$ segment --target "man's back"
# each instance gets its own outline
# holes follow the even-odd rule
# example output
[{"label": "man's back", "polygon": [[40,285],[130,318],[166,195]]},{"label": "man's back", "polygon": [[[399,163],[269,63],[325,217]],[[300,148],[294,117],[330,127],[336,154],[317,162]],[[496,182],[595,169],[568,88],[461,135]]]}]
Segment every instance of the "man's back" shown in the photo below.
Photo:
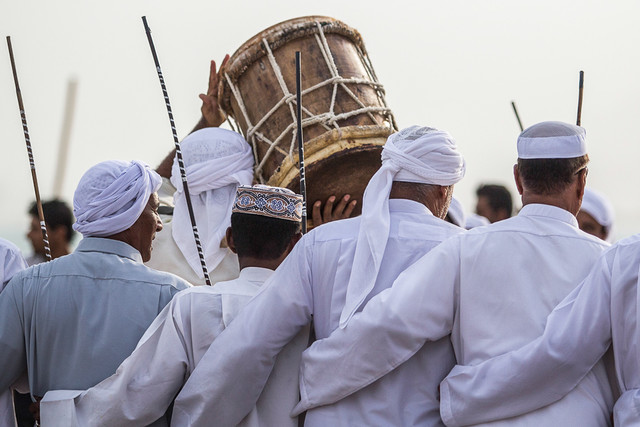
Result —
[{"label": "man's back", "polygon": [[[438,341],[429,343],[400,368],[355,394],[330,405],[314,409],[307,413],[305,425],[322,425],[440,425],[437,386],[456,362],[448,336]],[[310,268],[314,298],[314,324],[317,339],[325,338],[338,327],[341,312],[344,306],[360,223],[359,217],[325,225],[317,230],[308,245],[313,254]],[[464,231],[432,215],[424,206],[410,200],[390,199],[389,204],[391,223],[389,237],[376,283],[364,302],[390,286],[399,274],[418,259],[447,238]]]},{"label": "man's back", "polygon": [[[476,364],[487,359],[521,347],[543,333],[547,316],[559,302],[574,289],[587,274],[608,244],[578,230],[574,216],[565,210],[547,205],[526,205],[517,216],[467,234],[457,241],[448,242],[459,247],[451,252],[459,256],[459,278],[457,282],[460,308],[455,320],[451,337],[459,364]],[[584,418],[599,424],[596,419],[604,420],[612,402],[608,380],[603,366],[601,362],[574,391],[558,402],[533,413],[504,421],[508,426],[518,423],[530,425],[555,419],[559,421],[571,415],[574,422],[582,408]]]},{"label": "man's back", "polygon": [[[75,253],[48,263],[35,266],[15,276],[0,300],[3,321],[0,330],[0,342],[14,347],[9,351],[1,351],[2,366],[7,367],[0,380],[0,386],[8,386],[12,376],[23,372],[26,358],[32,394],[42,396],[49,389],[81,389],[90,387],[114,372],[117,367],[134,349],[138,340],[155,317],[179,290],[187,287],[186,283],[174,276],[154,271],[142,265],[140,253],[125,243],[109,239],[85,238],[79,245]],[[24,339],[24,345],[14,345]]]}]

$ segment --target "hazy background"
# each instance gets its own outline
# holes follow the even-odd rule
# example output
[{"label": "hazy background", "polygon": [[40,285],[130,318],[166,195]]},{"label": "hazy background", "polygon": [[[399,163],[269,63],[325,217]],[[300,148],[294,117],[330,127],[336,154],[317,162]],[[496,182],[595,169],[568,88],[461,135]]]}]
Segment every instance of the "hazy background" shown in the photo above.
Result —
[{"label": "hazy background", "polygon": [[[305,15],[327,15],[341,20],[360,31],[400,128],[420,123],[447,130],[456,138],[468,165],[467,175],[454,192],[469,212],[475,207],[475,189],[481,182],[505,184],[516,194],[512,174],[519,128],[509,102],[515,99],[525,126],[544,120],[576,121],[579,69],[586,71],[582,124],[587,130],[591,161],[588,184],[608,195],[616,209],[618,238],[640,231],[636,218],[640,205],[637,195],[639,138],[636,130],[640,87],[637,77],[640,58],[639,1],[569,1],[555,0],[517,1],[335,1],[309,2],[282,0],[260,1],[192,1],[138,0],[99,2],[75,0],[39,1],[1,1],[0,29],[12,39],[43,199],[52,197],[67,83],[70,78],[78,79],[78,95],[63,195],[70,203],[76,183],[89,166],[106,159],[140,159],[156,166],[173,145],[164,102],[140,17],[147,15],[165,77],[180,139],[189,132],[200,117],[198,93],[206,91],[210,59],[220,60],[258,32],[281,21]],[[34,196],[6,45],[0,49],[0,139],[2,143],[0,175],[4,205],[0,213],[0,234],[26,250],[27,207]]]}]

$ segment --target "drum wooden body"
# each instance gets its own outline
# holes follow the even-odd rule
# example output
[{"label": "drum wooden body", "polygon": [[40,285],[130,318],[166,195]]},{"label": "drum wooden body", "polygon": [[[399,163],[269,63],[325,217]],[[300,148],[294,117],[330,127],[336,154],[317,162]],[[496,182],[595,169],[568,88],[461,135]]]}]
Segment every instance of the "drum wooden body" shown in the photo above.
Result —
[{"label": "drum wooden body", "polygon": [[380,154],[387,137],[396,130],[394,119],[385,101],[383,88],[378,82],[358,32],[339,21],[327,17],[313,16],[289,20],[266,29],[248,41],[235,52],[222,72],[223,77],[220,83],[220,104],[227,114],[234,118],[248,142],[252,145],[256,161],[255,174],[258,182],[299,190],[298,153],[296,135],[296,102],[295,51],[301,51],[302,123],[303,129],[308,201],[324,200],[331,195],[339,197],[347,193],[361,201],[367,182],[381,164]]}]

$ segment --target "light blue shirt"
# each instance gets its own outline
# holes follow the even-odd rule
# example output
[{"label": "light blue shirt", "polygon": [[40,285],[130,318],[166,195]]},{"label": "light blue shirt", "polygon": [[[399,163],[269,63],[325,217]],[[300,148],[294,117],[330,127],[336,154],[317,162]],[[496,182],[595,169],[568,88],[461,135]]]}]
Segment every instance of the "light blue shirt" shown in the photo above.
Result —
[{"label": "light blue shirt", "polygon": [[43,396],[49,389],[87,389],[114,373],[119,364],[133,351],[139,339],[157,315],[179,290],[190,286],[177,276],[151,269],[143,265],[140,253],[135,248],[121,241],[102,238],[83,238],[74,253],[49,262],[34,266],[15,275],[0,296],[0,390],[6,389],[27,369],[32,395]]}]

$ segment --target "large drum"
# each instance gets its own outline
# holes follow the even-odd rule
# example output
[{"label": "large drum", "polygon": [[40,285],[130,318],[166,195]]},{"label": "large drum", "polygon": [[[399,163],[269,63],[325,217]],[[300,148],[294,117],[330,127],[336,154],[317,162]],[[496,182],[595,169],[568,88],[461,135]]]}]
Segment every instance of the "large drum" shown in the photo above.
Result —
[{"label": "large drum", "polygon": [[341,22],[330,17],[312,16],[289,20],[271,27],[251,38],[234,53],[223,70],[219,90],[220,104],[224,111],[235,120],[248,142],[252,145],[256,163],[255,172],[257,182],[299,190],[298,152],[297,147],[295,52],[301,51],[302,124],[304,140],[307,198],[310,204],[317,200],[324,200],[331,195],[339,197],[347,193],[361,201],[366,184],[381,164],[380,153],[388,135],[397,130],[391,110],[386,106],[383,87],[378,81],[359,33]]}]

